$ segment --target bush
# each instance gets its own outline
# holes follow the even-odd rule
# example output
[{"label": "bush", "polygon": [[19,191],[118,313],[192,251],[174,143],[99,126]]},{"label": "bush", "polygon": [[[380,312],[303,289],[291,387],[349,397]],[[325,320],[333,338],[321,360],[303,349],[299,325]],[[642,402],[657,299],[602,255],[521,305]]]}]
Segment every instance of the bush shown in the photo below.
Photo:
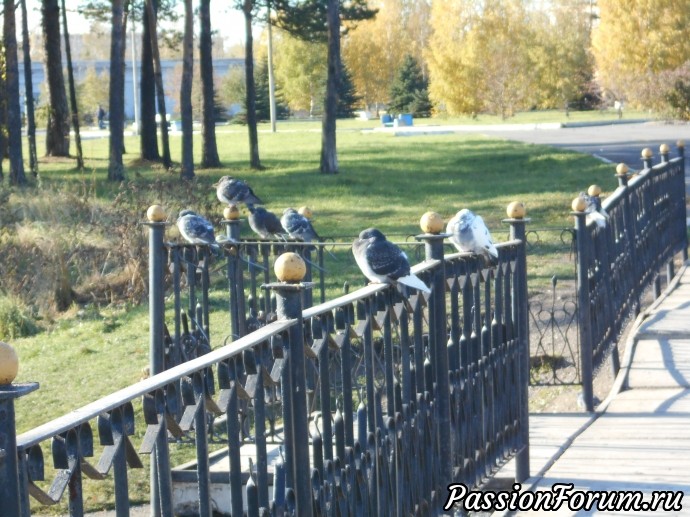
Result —
[{"label": "bush", "polygon": [[39,328],[28,310],[18,300],[5,296],[0,296],[0,339],[5,340],[12,340],[17,338],[30,336],[36,334],[39,330]]}]

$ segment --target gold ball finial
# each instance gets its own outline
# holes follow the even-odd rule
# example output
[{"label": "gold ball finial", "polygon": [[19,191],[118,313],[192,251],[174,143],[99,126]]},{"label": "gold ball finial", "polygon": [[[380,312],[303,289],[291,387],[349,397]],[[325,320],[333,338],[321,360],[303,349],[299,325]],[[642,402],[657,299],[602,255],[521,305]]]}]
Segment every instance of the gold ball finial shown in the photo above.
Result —
[{"label": "gold ball finial", "polygon": [[588,189],[587,193],[591,196],[600,196],[602,190],[600,186],[596,184],[592,184]]},{"label": "gold ball finial", "polygon": [[586,207],[586,203],[584,199],[582,197],[578,196],[578,197],[574,198],[571,204],[571,207],[574,212],[582,212],[584,211]]},{"label": "gold ball finial", "polygon": [[653,157],[653,151],[650,149],[652,148],[644,148],[641,153],[642,158],[644,159],[648,159]]},{"label": "gold ball finial", "polygon": [[298,213],[310,220],[312,219],[313,214],[311,209],[307,206],[303,206],[298,209]]},{"label": "gold ball finial", "polygon": [[619,163],[616,168],[616,173],[621,176],[626,175],[629,171],[629,167],[624,163]]},{"label": "gold ball finial", "polygon": [[513,201],[507,206],[506,211],[507,216],[512,219],[523,219],[526,215],[526,209],[524,203],[517,201]]},{"label": "gold ball finial", "polygon": [[668,154],[670,151],[670,147],[669,145],[664,143],[665,144],[661,144],[659,150],[661,155],[662,154]]},{"label": "gold ball finial", "polygon": [[303,279],[306,273],[306,265],[303,259],[297,254],[290,251],[279,256],[276,260],[274,266],[274,271],[278,280],[282,282],[297,283]]},{"label": "gold ball finial", "polygon": [[680,139],[676,142],[677,147],[682,148],[686,147],[685,146],[685,144],[684,140]]},{"label": "gold ball finial", "polygon": [[424,233],[432,234],[436,234],[440,233],[443,229],[444,222],[441,216],[437,212],[429,211],[424,213],[420,219],[420,227]]},{"label": "gold ball finial", "polygon": [[227,220],[237,220],[240,216],[240,212],[236,204],[231,204],[224,208],[223,213],[223,217]]},{"label": "gold ball finial", "polygon": [[18,357],[13,347],[5,342],[0,342],[0,385],[9,385],[16,378],[18,370]]},{"label": "gold ball finial", "polygon": [[164,209],[159,205],[156,204],[149,207],[146,214],[148,221],[153,223],[158,222],[162,222],[166,220],[166,215]]}]

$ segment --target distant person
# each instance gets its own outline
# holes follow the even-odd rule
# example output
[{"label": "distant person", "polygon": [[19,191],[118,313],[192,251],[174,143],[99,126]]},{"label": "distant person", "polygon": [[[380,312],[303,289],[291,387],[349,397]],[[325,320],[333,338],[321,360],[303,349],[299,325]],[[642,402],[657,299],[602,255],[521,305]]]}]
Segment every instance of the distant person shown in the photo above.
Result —
[{"label": "distant person", "polygon": [[102,106],[100,104],[98,105],[97,116],[98,128],[101,129],[105,129],[105,112]]}]

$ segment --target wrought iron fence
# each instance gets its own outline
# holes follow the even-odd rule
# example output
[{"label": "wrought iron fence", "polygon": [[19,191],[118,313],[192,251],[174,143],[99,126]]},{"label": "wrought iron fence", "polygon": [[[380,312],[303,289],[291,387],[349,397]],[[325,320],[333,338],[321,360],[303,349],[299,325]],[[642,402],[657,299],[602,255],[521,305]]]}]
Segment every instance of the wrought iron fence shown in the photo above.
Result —
[{"label": "wrought iron fence", "polygon": [[[412,270],[431,287],[431,295],[412,294],[384,285],[370,285],[325,303],[305,308],[305,294],[314,284],[263,283],[265,308],[275,313],[252,332],[212,350],[212,336],[225,333],[211,328],[208,312],[209,249],[164,244],[164,223],[150,223],[151,377],[14,438],[14,399],[36,389],[36,385],[9,386],[0,390],[0,404],[8,417],[0,420],[0,436],[5,454],[0,463],[4,516],[30,515],[30,496],[42,504],[54,504],[67,494],[70,515],[83,515],[83,477],[103,480],[112,476],[117,517],[129,514],[128,470],[143,466],[140,454],[151,454],[151,501],[153,514],[174,515],[173,478],[169,453],[169,439],[183,437],[195,443],[197,497],[194,512],[207,517],[215,510],[235,515],[441,515],[447,485],[454,482],[480,486],[507,460],[517,456],[516,480],[529,477],[527,408],[528,334],[524,220],[511,220],[511,240],[500,245],[498,266],[485,270],[472,254],[443,255],[443,235],[422,235],[427,259]],[[210,474],[208,444],[213,418],[223,417],[230,469],[221,479],[230,495],[227,508],[218,508],[210,494],[217,477]],[[135,406],[140,399],[146,429],[138,449],[134,446]],[[281,459],[269,465],[267,440],[281,443]],[[57,474],[45,481],[44,448],[48,446]],[[165,275],[170,274],[172,289],[166,310]],[[249,444],[252,461],[244,466],[241,453]],[[240,250],[234,244],[223,245],[229,257]],[[233,323],[234,299],[230,291],[230,327]],[[228,275],[234,274],[232,260],[226,264]],[[188,276],[185,290],[180,286],[183,274]],[[7,498],[14,498],[16,505],[4,506]]]},{"label": "wrought iron fence", "polygon": [[607,214],[606,224],[602,226],[586,221],[587,213],[580,211],[574,211],[577,248],[577,295],[580,308],[578,322],[581,345],[581,364],[584,402],[588,412],[593,410],[592,373],[611,351],[613,368],[617,371],[619,363],[617,341],[626,320],[640,312],[640,299],[646,289],[654,286],[655,296],[659,294],[659,276],[663,267],[669,279],[673,276],[674,255],[681,253],[687,259],[687,235],[686,220],[684,147],[679,145],[677,158],[669,159],[668,146],[661,146],[661,163],[653,166],[649,149],[642,152],[645,168],[633,177],[629,176],[627,167],[622,164],[617,167],[618,189],[601,203]]},{"label": "wrought iron fence", "polygon": [[575,290],[576,267],[574,256],[574,232],[572,228],[554,227],[529,228],[526,235],[526,245],[527,251],[531,257],[550,256],[556,259],[539,268],[543,278],[545,268],[551,277],[547,287],[543,286],[544,281],[531,283],[528,293],[529,301],[530,349],[530,384],[534,386],[579,385],[580,381],[579,341],[577,323],[577,302]]}]

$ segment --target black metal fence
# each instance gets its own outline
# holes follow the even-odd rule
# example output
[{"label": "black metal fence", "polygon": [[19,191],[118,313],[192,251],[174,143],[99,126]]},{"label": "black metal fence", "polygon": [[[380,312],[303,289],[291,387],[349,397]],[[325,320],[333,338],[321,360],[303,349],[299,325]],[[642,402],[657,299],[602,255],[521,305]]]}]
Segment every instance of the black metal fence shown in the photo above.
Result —
[{"label": "black metal fence", "polygon": [[[14,399],[37,388],[36,384],[2,387],[0,403],[8,418],[0,419],[0,436],[5,454],[0,462],[3,514],[12,517],[30,515],[30,496],[41,504],[53,504],[67,497],[70,515],[83,515],[83,477],[112,481],[117,516],[129,515],[128,469],[142,467],[141,454],[151,454],[151,502],[153,515],[174,515],[170,441],[183,438],[195,443],[197,495],[193,511],[206,517],[216,510],[233,515],[441,515],[449,484],[460,482],[479,487],[511,458],[516,457],[516,480],[529,477],[527,385],[529,364],[524,220],[510,220],[512,240],[499,245],[498,266],[484,270],[475,256],[466,254],[443,255],[443,235],[420,235],[427,259],[412,270],[432,288],[429,295],[403,293],[387,285],[370,285],[311,308],[309,293],[317,283],[267,283],[268,261],[261,245],[223,244],[230,299],[224,328],[212,329],[209,293],[211,258],[209,248],[164,244],[165,223],[150,223],[151,377],[14,438]],[[228,508],[220,508],[210,494],[219,474],[210,474],[208,436],[216,436],[221,421],[230,469],[219,481],[230,494]],[[239,262],[248,260],[265,284],[246,302]],[[138,399],[146,428],[137,450],[133,443]],[[56,474],[45,480],[44,449],[49,448]],[[279,460],[269,463],[268,442],[280,444]],[[240,304],[255,304],[256,329],[248,327],[250,309]],[[4,506],[9,497],[17,504]]]},{"label": "black metal fence", "polygon": [[679,146],[679,156],[669,160],[668,146],[662,146],[661,163],[652,166],[651,152],[643,151],[644,169],[631,179],[627,167],[622,164],[617,168],[619,188],[601,203],[608,216],[605,226],[599,226],[593,221],[586,223],[586,212],[574,211],[577,248],[577,295],[580,308],[578,322],[581,346],[581,362],[584,402],[588,412],[593,410],[592,374],[611,350],[613,368],[617,371],[619,362],[617,342],[626,320],[640,312],[640,299],[646,290],[653,286],[655,296],[659,295],[661,270],[669,279],[674,276],[674,256],[682,252],[683,259],[687,259],[687,245],[684,148]]}]

